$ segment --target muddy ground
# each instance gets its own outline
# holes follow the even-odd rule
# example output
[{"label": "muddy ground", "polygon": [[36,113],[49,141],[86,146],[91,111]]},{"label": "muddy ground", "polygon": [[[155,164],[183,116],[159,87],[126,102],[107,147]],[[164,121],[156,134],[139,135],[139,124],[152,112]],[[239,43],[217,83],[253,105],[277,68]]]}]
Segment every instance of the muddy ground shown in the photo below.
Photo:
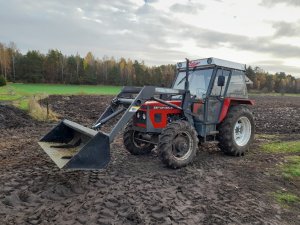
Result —
[{"label": "muddy ground", "polygon": [[[205,145],[198,153],[197,158],[191,166],[177,170],[168,169],[160,161],[155,151],[148,156],[132,156],[124,150],[120,136],[111,146],[112,160],[107,169],[99,172],[71,172],[58,170],[36,142],[55,124],[37,122],[12,106],[0,106],[0,224],[163,224],[281,224],[300,224],[299,206],[283,207],[277,204],[272,197],[272,192],[286,189],[300,195],[299,183],[294,183],[283,179],[279,176],[274,175],[275,168],[281,159],[277,156],[264,153],[259,150],[259,144],[265,140],[258,135],[255,143],[246,156],[238,158],[225,156],[213,145]],[[258,134],[277,134],[283,139],[300,139],[300,97],[255,97],[257,104],[253,109],[256,119],[256,129]],[[51,96],[49,102],[53,110],[65,118],[90,126],[106,106],[111,97],[99,96]]]}]

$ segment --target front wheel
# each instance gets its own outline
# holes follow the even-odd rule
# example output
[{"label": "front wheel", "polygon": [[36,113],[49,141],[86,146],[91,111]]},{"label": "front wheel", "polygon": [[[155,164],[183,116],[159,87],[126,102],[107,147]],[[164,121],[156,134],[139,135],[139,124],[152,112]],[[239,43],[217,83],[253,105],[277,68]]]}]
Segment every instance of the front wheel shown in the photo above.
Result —
[{"label": "front wheel", "polygon": [[168,124],[166,128],[164,129],[159,137],[158,149],[160,153],[162,160],[168,167],[175,168],[180,168],[185,166],[191,163],[195,157],[198,146],[198,139],[197,134],[194,128],[186,121],[175,121]]},{"label": "front wheel", "polygon": [[135,155],[141,155],[148,154],[154,149],[155,145],[151,143],[147,143],[139,139],[139,132],[134,130],[133,127],[133,125],[131,123],[127,125],[123,134],[123,142],[126,149],[127,150],[132,154]]},{"label": "front wheel", "polygon": [[254,137],[254,121],[253,116],[249,108],[245,106],[240,105],[238,106],[234,106],[230,108],[228,113],[226,117],[218,127],[219,133],[218,137],[220,149],[226,154],[235,156],[239,156],[244,155],[253,141]]}]

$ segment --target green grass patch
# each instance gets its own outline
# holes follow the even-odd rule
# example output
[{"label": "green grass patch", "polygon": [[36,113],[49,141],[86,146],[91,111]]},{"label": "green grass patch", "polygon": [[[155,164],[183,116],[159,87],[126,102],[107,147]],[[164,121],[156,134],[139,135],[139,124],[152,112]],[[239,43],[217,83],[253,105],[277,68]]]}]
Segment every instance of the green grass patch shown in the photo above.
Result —
[{"label": "green grass patch", "polygon": [[7,101],[12,102],[15,106],[20,108],[24,110],[27,110],[28,108],[28,98],[31,96],[28,94],[17,93],[15,89],[12,86],[8,85],[4,86],[6,87],[0,87],[0,101]]},{"label": "green grass patch", "polygon": [[81,94],[88,94],[109,95],[115,95],[119,93],[122,87],[118,86],[114,86],[94,85],[73,85],[51,84],[24,84],[16,83],[14,84],[9,84],[8,86],[14,88],[15,92],[23,94],[27,94],[31,95],[44,93],[50,95],[60,95]]},{"label": "green grass patch", "polygon": [[15,101],[13,101],[13,105],[23,110],[28,110],[28,108],[29,98],[23,98],[25,97],[21,98]]},{"label": "green grass patch", "polygon": [[298,203],[300,202],[300,198],[297,196],[291,193],[279,191],[274,193],[273,194],[273,195],[275,199],[278,203],[282,204],[286,205],[284,204]]},{"label": "green grass patch", "polygon": [[300,156],[290,156],[285,158],[287,158],[287,163],[282,166],[283,176],[286,178],[291,178],[300,177]]},{"label": "green grass patch", "polygon": [[73,85],[51,84],[32,84],[10,83],[5,86],[0,88],[0,101],[10,101],[19,108],[24,110],[28,110],[29,99],[35,96],[39,98],[38,96],[47,95],[84,95],[88,94],[97,95],[115,95],[119,93],[122,87],[118,86],[114,86],[94,85]]},{"label": "green grass patch", "polygon": [[17,100],[23,97],[22,96],[22,95],[18,93],[15,92],[14,88],[8,85],[7,85],[3,87],[0,87],[0,100],[3,101],[12,101]]},{"label": "green grass patch", "polygon": [[255,134],[255,138],[262,139],[271,140],[275,141],[273,140],[279,139],[278,135],[272,134]]},{"label": "green grass patch", "polygon": [[295,153],[300,152],[300,141],[288,141],[286,142],[278,142],[266,143],[262,145],[262,150],[271,153]]}]

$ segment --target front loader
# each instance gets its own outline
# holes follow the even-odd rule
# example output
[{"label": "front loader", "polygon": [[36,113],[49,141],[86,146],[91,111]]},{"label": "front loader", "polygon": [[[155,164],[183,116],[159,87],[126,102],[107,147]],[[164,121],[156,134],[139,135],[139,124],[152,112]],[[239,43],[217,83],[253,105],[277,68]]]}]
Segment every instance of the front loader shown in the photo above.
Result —
[{"label": "front loader", "polygon": [[[138,87],[124,87],[90,129],[68,120],[63,120],[39,141],[40,146],[61,169],[91,170],[105,168],[110,160],[110,144],[121,130],[124,130],[123,139],[125,148],[133,155],[147,154],[157,147],[163,162],[171,168],[179,168],[190,164],[195,157],[199,142],[217,142],[221,150],[226,154],[240,156],[246,152],[253,140],[254,132],[254,120],[248,105],[253,105],[254,102],[248,99],[246,84],[245,65],[214,58],[196,60],[177,63],[177,76],[171,88],[166,88],[150,86]],[[103,132],[101,128],[105,123],[121,114],[122,116],[108,134]]]}]

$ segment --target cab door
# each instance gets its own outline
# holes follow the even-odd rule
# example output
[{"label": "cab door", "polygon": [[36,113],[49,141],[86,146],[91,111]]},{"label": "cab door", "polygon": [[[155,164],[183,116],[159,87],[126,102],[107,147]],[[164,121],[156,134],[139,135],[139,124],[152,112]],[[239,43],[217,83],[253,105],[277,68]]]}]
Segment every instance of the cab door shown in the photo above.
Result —
[{"label": "cab door", "polygon": [[[206,123],[213,124],[217,124],[223,103],[226,92],[229,79],[231,72],[231,70],[226,69],[222,68],[218,68],[216,72],[216,74],[214,78],[214,82],[212,83],[211,92],[207,97],[205,101],[205,105],[204,122]],[[218,77],[223,75],[225,78],[224,86],[218,86]]]}]

